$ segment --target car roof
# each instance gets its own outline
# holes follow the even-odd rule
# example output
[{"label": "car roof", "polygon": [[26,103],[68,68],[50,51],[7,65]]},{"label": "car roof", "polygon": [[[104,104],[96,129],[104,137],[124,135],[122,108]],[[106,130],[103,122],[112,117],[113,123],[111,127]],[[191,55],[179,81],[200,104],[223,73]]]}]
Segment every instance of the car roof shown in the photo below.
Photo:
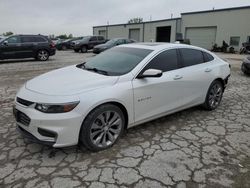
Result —
[{"label": "car roof", "polygon": [[144,43],[133,43],[129,44],[121,45],[121,47],[130,47],[134,48],[147,49],[155,51],[159,51],[169,48],[189,48],[196,49],[204,51],[208,51],[202,48],[190,45],[185,44],[173,43],[154,42],[146,42]]}]

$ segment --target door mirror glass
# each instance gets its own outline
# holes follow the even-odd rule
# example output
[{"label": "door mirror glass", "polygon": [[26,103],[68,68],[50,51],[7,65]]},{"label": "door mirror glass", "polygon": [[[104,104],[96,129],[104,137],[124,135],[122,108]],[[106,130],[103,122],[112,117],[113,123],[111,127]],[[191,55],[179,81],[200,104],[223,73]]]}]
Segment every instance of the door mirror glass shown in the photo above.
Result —
[{"label": "door mirror glass", "polygon": [[155,69],[148,69],[140,75],[137,77],[140,78],[155,77],[161,77],[163,72],[161,70]]}]

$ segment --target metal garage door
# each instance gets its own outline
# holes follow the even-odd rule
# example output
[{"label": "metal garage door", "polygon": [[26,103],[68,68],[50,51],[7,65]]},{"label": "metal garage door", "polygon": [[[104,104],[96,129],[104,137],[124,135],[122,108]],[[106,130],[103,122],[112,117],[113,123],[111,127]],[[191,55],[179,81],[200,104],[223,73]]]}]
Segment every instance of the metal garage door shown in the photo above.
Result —
[{"label": "metal garage door", "polygon": [[191,44],[197,46],[202,47],[206,49],[211,50],[213,45],[215,42],[216,38],[216,34],[217,28],[215,27],[203,27],[201,28],[186,28],[186,39],[190,39]]},{"label": "metal garage door", "polygon": [[132,40],[140,41],[140,29],[129,29],[129,39],[134,39]]}]

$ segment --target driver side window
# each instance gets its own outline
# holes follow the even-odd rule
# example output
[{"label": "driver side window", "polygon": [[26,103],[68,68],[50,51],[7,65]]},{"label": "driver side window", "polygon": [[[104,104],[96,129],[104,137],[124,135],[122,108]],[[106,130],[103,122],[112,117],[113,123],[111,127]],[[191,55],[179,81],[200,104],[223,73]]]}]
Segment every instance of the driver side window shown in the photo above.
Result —
[{"label": "driver side window", "polygon": [[19,43],[20,43],[20,38],[18,36],[14,36],[12,37],[11,37],[5,40],[6,41],[10,44]]},{"label": "driver side window", "polygon": [[167,50],[163,52],[158,55],[152,60],[146,66],[143,70],[144,71],[150,69],[157,69],[163,71],[161,72],[165,72],[173,70],[178,69],[178,64],[177,51],[174,49],[170,49],[172,50]]}]

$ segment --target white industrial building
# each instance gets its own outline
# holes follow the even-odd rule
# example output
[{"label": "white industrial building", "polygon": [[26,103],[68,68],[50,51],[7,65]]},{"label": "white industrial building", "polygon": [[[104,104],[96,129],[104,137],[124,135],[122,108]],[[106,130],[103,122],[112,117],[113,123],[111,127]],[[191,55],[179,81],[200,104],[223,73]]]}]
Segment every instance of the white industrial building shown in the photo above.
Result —
[{"label": "white industrial building", "polygon": [[202,47],[210,50],[215,43],[221,46],[223,40],[238,51],[243,42],[250,42],[250,6],[246,6],[244,7],[238,7],[195,12],[182,13],[180,18],[176,18],[146,22],[135,24],[121,24],[97,26],[93,26],[93,35],[101,35],[108,39],[120,37],[129,38],[133,39],[139,42],[174,42],[181,38],[190,40],[191,44]]}]

